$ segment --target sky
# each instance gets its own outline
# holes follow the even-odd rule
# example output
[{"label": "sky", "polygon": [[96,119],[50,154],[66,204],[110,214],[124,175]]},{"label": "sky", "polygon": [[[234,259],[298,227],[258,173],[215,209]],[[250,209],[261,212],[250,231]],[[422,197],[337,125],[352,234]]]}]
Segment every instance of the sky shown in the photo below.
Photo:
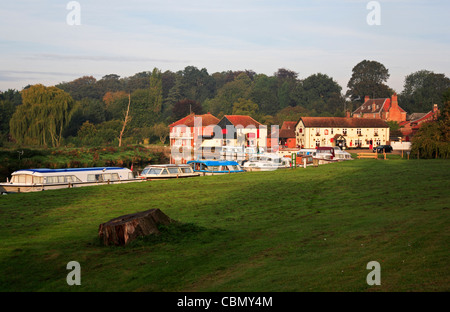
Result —
[{"label": "sky", "polygon": [[273,75],[280,67],[295,71],[301,80],[315,73],[325,74],[332,78],[346,91],[353,67],[363,60],[378,61],[389,70],[390,76],[387,84],[399,94],[403,89],[406,75],[425,69],[450,76],[450,0],[385,0],[375,1],[353,0],[194,0],[187,1],[175,0],[154,1],[134,0],[83,0],[75,1],[59,0],[16,0],[12,1],[0,0],[0,91],[11,89],[21,90],[26,86],[40,83],[49,86],[71,81],[84,76],[94,76],[97,80],[110,73],[125,77],[156,68],[177,72],[188,66],[207,69],[209,74],[231,70],[252,70],[259,74]]}]

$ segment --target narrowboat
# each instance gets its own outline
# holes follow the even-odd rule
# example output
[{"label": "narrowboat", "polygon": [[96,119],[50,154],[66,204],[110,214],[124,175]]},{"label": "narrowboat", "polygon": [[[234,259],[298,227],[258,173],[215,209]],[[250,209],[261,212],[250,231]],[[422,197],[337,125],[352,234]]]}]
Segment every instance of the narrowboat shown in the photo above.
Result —
[{"label": "narrowboat", "polygon": [[95,167],[93,168],[79,168],[57,169],[33,169],[19,170],[12,173],[11,180],[4,183],[0,183],[0,193],[15,193],[39,191],[95,185],[112,184],[124,183],[141,181],[143,180],[135,178],[133,173],[129,168],[113,167]]},{"label": "narrowboat", "polygon": [[182,178],[195,177],[200,175],[200,173],[194,171],[190,165],[186,165],[165,164],[167,165],[150,165],[145,167],[138,177],[139,178],[145,180],[156,180],[176,178]]},{"label": "narrowboat", "polygon": [[188,161],[187,164],[191,166],[194,171],[200,173],[200,175],[217,175],[222,174],[239,173],[246,172],[241,167],[236,161],[216,160],[196,160],[192,161]]}]

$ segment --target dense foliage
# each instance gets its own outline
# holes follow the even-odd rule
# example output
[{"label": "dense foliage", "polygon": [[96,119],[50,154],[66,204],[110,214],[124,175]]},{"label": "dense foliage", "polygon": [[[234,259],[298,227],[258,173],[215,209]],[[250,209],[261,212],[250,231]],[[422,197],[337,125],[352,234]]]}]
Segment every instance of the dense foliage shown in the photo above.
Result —
[{"label": "dense foliage", "polygon": [[450,89],[444,93],[443,100],[444,106],[437,122],[432,122],[424,124],[414,136],[412,143],[412,148],[411,152],[413,157],[422,158],[444,158],[446,159],[450,157]]},{"label": "dense foliage", "polygon": [[[138,73],[130,77],[121,77],[115,74],[109,74],[98,80],[92,76],[84,76],[69,82],[62,82],[53,87],[47,87],[40,85],[28,86],[21,91],[9,90],[0,94],[0,145],[41,146],[53,147],[62,146],[74,147],[107,145],[118,146],[120,133],[124,129],[122,144],[166,143],[169,124],[191,113],[201,114],[209,112],[219,118],[226,114],[246,114],[269,126],[273,124],[281,125],[285,121],[297,120],[302,116],[345,116],[345,110],[355,110],[362,102],[366,94],[372,97],[389,97],[394,91],[385,84],[390,74],[385,66],[375,61],[364,60],[353,68],[347,91],[344,96],[341,86],[331,77],[320,72],[301,79],[296,72],[283,68],[278,69],[273,75],[259,74],[251,70],[218,72],[210,74],[205,68],[199,69],[191,65],[177,72],[155,69]],[[410,113],[430,111],[432,101],[441,104],[442,93],[450,86],[450,80],[442,74],[435,74],[430,71],[420,71],[406,76],[405,89],[400,95],[400,105]],[[131,101],[129,114],[125,128],[123,126],[130,96]]]}]

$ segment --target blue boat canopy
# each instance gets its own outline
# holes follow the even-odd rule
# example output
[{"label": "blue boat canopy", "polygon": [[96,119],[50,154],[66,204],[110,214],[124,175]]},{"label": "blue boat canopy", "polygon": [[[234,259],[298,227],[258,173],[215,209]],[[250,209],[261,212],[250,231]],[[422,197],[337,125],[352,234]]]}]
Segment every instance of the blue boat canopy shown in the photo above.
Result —
[{"label": "blue boat canopy", "polygon": [[235,161],[219,160],[194,160],[192,161],[188,161],[187,164],[195,163],[199,163],[203,164],[207,166],[220,166],[233,165],[235,166],[239,164]]}]

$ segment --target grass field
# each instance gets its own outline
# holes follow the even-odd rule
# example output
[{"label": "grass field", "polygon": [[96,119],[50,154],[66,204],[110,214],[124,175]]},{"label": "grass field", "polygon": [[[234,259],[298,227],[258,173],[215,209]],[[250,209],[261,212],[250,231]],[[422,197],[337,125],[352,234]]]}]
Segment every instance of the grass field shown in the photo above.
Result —
[{"label": "grass field", "polygon": [[[314,167],[207,177],[58,190],[36,193],[4,195],[0,197],[0,291],[225,291],[254,292],[353,291],[358,292],[449,291],[450,280],[449,257],[450,162],[443,160],[403,160],[395,157],[387,160],[358,160]],[[97,240],[98,225],[121,215],[152,209],[157,208],[179,223],[163,228],[160,236],[140,239],[125,247],[105,247]],[[369,261],[378,261],[381,266],[381,286],[369,286],[365,279],[370,271],[365,267]],[[81,286],[68,286],[66,264],[77,260],[81,266]]]}]

